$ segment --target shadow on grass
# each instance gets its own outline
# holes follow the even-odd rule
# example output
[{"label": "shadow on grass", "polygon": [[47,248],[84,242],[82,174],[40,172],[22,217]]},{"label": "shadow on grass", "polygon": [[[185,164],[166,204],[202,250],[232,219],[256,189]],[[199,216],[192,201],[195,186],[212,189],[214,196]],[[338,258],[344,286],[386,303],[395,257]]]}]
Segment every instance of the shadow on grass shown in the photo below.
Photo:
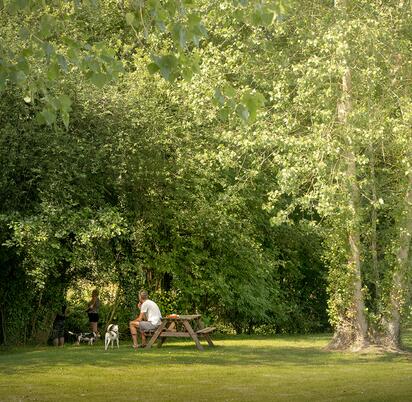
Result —
[{"label": "shadow on grass", "polygon": [[184,341],[174,341],[165,343],[162,348],[142,349],[134,351],[129,344],[124,343],[119,350],[115,349],[105,352],[102,343],[92,346],[77,346],[68,345],[63,348],[44,347],[34,348],[19,348],[3,352],[0,356],[0,371],[3,375],[26,374],[36,373],[49,370],[54,367],[71,368],[90,366],[110,368],[125,368],[136,367],[136,371],[142,366],[164,367],[177,365],[184,366],[192,364],[216,366],[234,366],[255,367],[260,366],[275,367],[306,366],[327,366],[407,361],[412,363],[412,357],[408,355],[400,355],[391,353],[381,354],[364,354],[328,352],[323,349],[330,337],[323,335],[322,336],[290,337],[217,337],[215,341],[216,346],[212,348],[206,347],[204,352],[197,351],[192,342]]}]

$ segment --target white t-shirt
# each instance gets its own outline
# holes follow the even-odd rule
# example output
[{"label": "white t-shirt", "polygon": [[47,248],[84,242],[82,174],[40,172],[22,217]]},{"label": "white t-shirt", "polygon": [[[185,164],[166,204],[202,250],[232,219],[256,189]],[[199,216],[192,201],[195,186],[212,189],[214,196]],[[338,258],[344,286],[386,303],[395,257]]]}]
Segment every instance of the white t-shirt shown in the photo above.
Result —
[{"label": "white t-shirt", "polygon": [[151,322],[154,326],[156,326],[160,325],[162,316],[159,308],[156,303],[150,300],[146,300],[141,306],[140,312],[145,313],[147,321]]}]

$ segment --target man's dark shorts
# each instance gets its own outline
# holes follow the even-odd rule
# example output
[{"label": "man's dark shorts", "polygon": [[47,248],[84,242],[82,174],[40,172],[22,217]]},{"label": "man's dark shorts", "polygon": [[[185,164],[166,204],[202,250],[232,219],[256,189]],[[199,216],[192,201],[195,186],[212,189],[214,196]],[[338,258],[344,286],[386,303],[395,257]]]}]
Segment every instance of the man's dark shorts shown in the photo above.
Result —
[{"label": "man's dark shorts", "polygon": [[53,339],[57,338],[61,338],[64,337],[64,322],[63,320],[61,321],[56,321],[53,326],[53,331],[52,335]]},{"label": "man's dark shorts", "polygon": [[89,321],[90,323],[97,322],[99,321],[99,317],[98,313],[88,313]]}]

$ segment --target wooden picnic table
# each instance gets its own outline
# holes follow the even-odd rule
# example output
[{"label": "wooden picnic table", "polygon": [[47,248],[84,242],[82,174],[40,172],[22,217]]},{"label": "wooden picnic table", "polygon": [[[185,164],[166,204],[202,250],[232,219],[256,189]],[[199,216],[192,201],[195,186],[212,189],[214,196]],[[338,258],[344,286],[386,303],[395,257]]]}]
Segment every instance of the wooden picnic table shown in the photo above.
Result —
[{"label": "wooden picnic table", "polygon": [[209,346],[214,346],[210,334],[214,331],[215,327],[209,327],[205,328],[201,320],[201,314],[194,314],[192,315],[186,315],[168,316],[162,319],[161,325],[156,329],[147,345],[147,348],[151,348],[154,343],[159,340],[158,346],[161,347],[165,340],[170,337],[183,338],[183,337],[190,338],[193,340],[198,350],[204,351],[204,349],[199,340],[199,336],[205,338]]}]

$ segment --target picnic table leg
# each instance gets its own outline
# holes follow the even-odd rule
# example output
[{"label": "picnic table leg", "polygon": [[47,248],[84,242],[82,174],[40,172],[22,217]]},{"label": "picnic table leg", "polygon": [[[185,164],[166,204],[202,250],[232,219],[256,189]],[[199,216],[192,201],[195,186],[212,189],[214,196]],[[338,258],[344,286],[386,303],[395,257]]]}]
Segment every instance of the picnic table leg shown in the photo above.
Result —
[{"label": "picnic table leg", "polygon": [[162,331],[165,327],[166,326],[166,322],[167,321],[161,323],[161,324],[155,332],[154,334],[148,343],[146,347],[148,349],[150,349],[157,339]]},{"label": "picnic table leg", "polygon": [[195,343],[198,350],[203,351],[204,349],[202,345],[201,345],[197,336],[190,325],[187,321],[183,321],[183,324],[187,331],[188,332]]},{"label": "picnic table leg", "polygon": [[214,347],[214,345],[211,338],[209,334],[204,334],[204,336],[210,347]]},{"label": "picnic table leg", "polygon": [[[166,337],[161,337],[157,339],[159,340],[158,341],[157,346],[158,348],[162,347],[163,343],[166,341]],[[176,324],[175,322],[171,322],[169,326],[167,327],[167,331],[171,331],[175,330],[176,332],[175,326],[176,328]]]},{"label": "picnic table leg", "polygon": [[157,347],[160,348],[161,348],[163,344],[166,340],[166,337],[160,337],[159,339],[158,337]]},{"label": "picnic table leg", "polygon": [[[204,337],[208,343],[208,344],[210,347],[214,347],[214,345],[212,341],[211,336],[208,334],[203,334]],[[196,322],[199,330],[205,328],[204,322],[200,319],[197,319]]]}]

